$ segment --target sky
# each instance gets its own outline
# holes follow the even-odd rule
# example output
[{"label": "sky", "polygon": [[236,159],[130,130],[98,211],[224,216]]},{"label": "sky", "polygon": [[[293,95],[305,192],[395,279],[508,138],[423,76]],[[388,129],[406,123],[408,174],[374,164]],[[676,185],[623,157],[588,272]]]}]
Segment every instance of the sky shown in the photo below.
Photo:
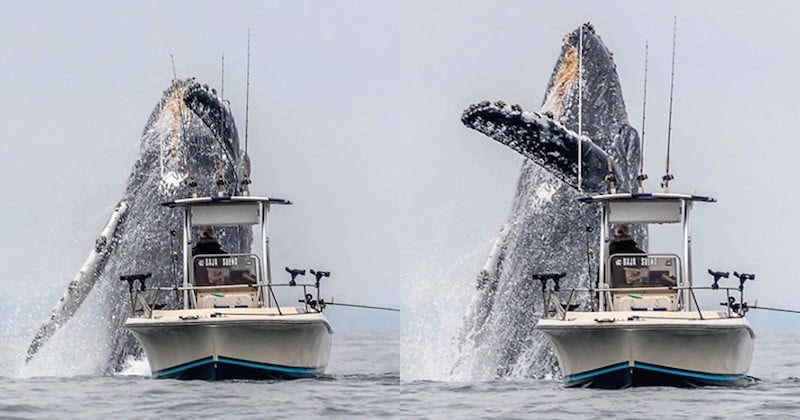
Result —
[{"label": "sky", "polygon": [[[501,99],[537,111],[565,34],[589,20],[614,55],[632,125],[641,128],[645,41],[649,43],[646,164],[653,190],[664,170],[673,16],[678,18],[671,166],[673,190],[712,195],[720,201],[695,213],[695,272],[700,276],[708,268],[754,272],[758,279],[747,289],[760,305],[800,309],[793,265],[800,226],[793,217],[797,206],[796,160],[800,150],[791,131],[800,93],[794,79],[800,59],[790,44],[800,32],[795,23],[800,5],[792,2],[683,1],[619,2],[474,1],[136,2],[31,2],[10,4],[0,18],[0,80],[4,80],[0,152],[3,240],[0,251],[7,274],[0,279],[0,307],[34,300],[29,317],[32,328],[43,319],[81,265],[120,196],[135,161],[145,121],[172,78],[171,54],[178,77],[192,77],[220,88],[222,53],[225,57],[224,95],[232,103],[240,134],[244,135],[246,39],[251,29],[251,68],[249,153],[254,164],[252,193],[292,199],[294,207],[276,209],[271,218],[273,265],[328,269],[333,273],[324,292],[342,302],[401,307],[405,290],[477,248],[492,242],[510,209],[523,157],[460,124],[461,111],[474,101]],[[327,311],[336,328],[398,328],[401,319],[397,314],[339,309]],[[797,330],[795,316],[753,311],[750,321],[761,330]],[[477,273],[486,256],[469,259]]]}]

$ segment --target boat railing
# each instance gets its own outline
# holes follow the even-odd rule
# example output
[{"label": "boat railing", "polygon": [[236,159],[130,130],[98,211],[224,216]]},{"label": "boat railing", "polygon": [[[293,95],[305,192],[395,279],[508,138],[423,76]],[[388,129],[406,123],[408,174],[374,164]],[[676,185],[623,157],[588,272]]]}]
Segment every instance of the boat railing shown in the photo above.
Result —
[{"label": "boat railing", "polygon": [[[728,317],[744,317],[747,311],[747,305],[744,301],[744,294],[743,287],[729,287],[719,286],[715,283],[710,286],[659,286],[637,287],[602,287],[592,288],[580,287],[564,288],[560,290],[556,287],[549,287],[544,290],[543,301],[543,316],[555,318],[565,319],[567,313],[580,310],[596,312],[607,312],[608,309],[600,311],[597,306],[597,296],[601,293],[627,294],[635,299],[648,294],[676,294],[681,291],[688,291],[693,301],[695,309],[701,319],[705,319],[696,297],[696,291],[712,291],[725,294],[725,301],[719,304],[725,308]],[[585,299],[581,302],[576,297],[582,294],[588,295],[590,299]],[[632,309],[637,312],[644,309]],[[667,311],[665,309],[654,309],[654,310]],[[737,293],[739,302],[735,301]]]},{"label": "boat railing", "polygon": [[[303,283],[295,281],[296,274],[305,274],[305,270],[286,270],[290,272],[296,271],[289,283],[271,283],[262,275],[261,262],[257,255],[248,253],[238,254],[202,254],[193,256],[189,270],[189,282],[185,285],[145,287],[145,280],[149,275],[133,275],[120,277],[130,283],[131,305],[132,315],[141,314],[146,317],[151,317],[153,309],[161,309],[167,306],[167,298],[163,304],[157,304],[164,293],[175,292],[174,302],[181,308],[181,296],[189,300],[184,307],[193,309],[212,308],[275,307],[280,316],[284,313],[276,294],[276,289],[291,288],[302,288],[302,295],[298,302],[303,304],[305,312],[322,312],[326,305],[320,294],[320,279],[331,276],[329,272],[311,270],[317,281],[313,283]],[[145,291],[150,292],[150,299],[145,299]],[[139,281],[138,287],[133,287],[135,281]]]},{"label": "boat railing", "polygon": [[303,299],[299,299],[297,303],[303,303],[305,310],[308,311],[322,312],[326,305],[325,301],[321,297],[321,288],[319,283],[306,283],[291,282],[287,283],[274,283],[270,285],[266,285],[274,295],[274,288],[293,288],[297,287],[302,288],[303,292],[302,293]]},{"label": "boat railing", "polygon": [[[199,292],[211,292],[237,290],[254,290],[263,291],[258,295],[271,296],[279,315],[283,315],[283,311],[275,293],[275,288],[302,288],[302,298],[297,301],[302,303],[306,312],[322,312],[326,304],[320,295],[320,285],[313,283],[275,283],[271,284],[265,283],[257,283],[253,284],[235,284],[220,286],[198,286],[191,284],[187,286],[174,286],[168,287],[160,286],[145,288],[131,287],[131,300],[132,314],[141,313],[145,317],[151,317],[152,309],[159,309],[165,305],[155,305],[162,292],[177,292],[188,291],[191,296]],[[143,296],[146,290],[154,292],[149,303]]]}]

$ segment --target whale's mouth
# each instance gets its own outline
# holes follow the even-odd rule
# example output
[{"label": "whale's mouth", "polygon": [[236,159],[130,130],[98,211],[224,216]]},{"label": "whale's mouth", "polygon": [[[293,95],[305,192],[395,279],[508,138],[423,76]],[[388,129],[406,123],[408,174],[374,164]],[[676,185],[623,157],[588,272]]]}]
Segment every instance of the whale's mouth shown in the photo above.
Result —
[{"label": "whale's mouth", "polygon": [[[205,192],[207,186],[216,185],[218,179],[224,179],[224,183],[234,188],[226,188],[228,193],[234,193],[239,183],[239,162],[238,137],[234,119],[230,108],[214,89],[205,84],[200,84],[191,79],[180,80],[174,79],[170,88],[165,92],[163,105],[159,114],[154,116],[152,127],[157,127],[155,135],[159,140],[160,191],[163,197],[172,197],[181,187],[193,184],[198,186]],[[207,173],[198,173],[200,167],[212,170]],[[198,135],[201,131],[206,134]]]},{"label": "whale's mouth", "polygon": [[236,129],[230,109],[221,98],[217,95],[215,90],[210,88],[206,85],[202,85],[198,83],[194,83],[187,88],[187,90],[182,98],[187,107],[193,111],[209,129],[223,148],[230,161],[231,166],[235,161],[235,157],[238,151],[238,139],[236,133]]}]

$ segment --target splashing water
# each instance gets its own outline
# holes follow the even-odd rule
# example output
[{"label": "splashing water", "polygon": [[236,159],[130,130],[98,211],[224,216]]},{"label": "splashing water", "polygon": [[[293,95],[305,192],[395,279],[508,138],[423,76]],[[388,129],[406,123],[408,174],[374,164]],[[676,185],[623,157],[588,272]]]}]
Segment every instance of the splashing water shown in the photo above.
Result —
[{"label": "splashing water", "polygon": [[410,281],[406,281],[405,299],[403,313],[403,321],[401,363],[401,380],[406,381],[426,380],[445,381],[462,381],[471,379],[454,371],[454,362],[459,358],[457,353],[468,349],[457,345],[457,336],[462,327],[464,316],[467,307],[476,296],[474,274],[482,264],[486,254],[491,248],[491,240],[487,238],[446,268],[437,269],[429,265],[421,267]]}]

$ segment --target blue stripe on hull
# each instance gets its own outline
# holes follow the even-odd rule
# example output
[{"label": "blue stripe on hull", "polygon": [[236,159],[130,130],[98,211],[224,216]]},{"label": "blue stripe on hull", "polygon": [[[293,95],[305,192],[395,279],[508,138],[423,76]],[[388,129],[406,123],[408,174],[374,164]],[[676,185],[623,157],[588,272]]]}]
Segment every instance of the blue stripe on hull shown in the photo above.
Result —
[{"label": "blue stripe on hull", "polygon": [[692,371],[666,367],[644,363],[636,362],[631,366],[626,362],[567,376],[563,379],[567,386],[573,387],[578,386],[598,388],[609,388],[614,389],[635,386],[676,386],[680,387],[710,385],[736,385],[746,379],[746,374],[720,374]]},{"label": "blue stripe on hull", "polygon": [[153,373],[154,377],[159,378],[212,380],[225,379],[291,379],[312,377],[324,374],[325,366],[314,368],[283,366],[222,357],[215,362],[212,357],[208,357],[170,368],[161,370]]}]

